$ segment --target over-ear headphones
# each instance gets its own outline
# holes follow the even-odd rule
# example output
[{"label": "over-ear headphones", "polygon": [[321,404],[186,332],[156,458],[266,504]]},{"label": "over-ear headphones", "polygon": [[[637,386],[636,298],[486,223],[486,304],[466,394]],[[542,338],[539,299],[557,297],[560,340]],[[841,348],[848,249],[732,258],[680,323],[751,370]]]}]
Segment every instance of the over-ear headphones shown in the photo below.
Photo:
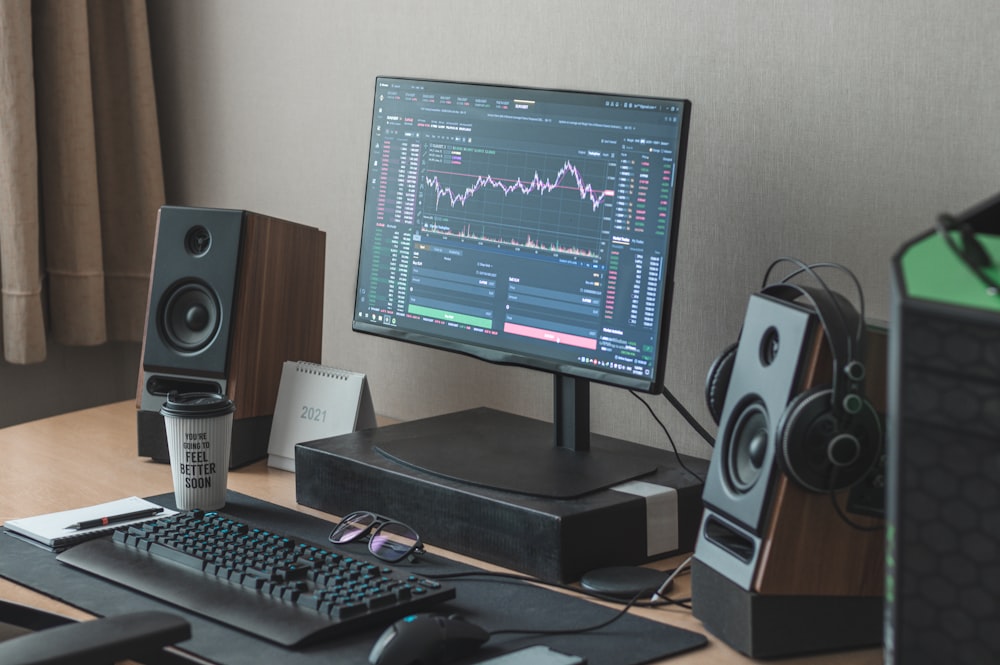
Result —
[{"label": "over-ear headphones", "polygon": [[[800,485],[817,492],[834,491],[856,484],[868,474],[880,458],[882,445],[882,427],[878,413],[863,394],[865,325],[863,293],[856,278],[848,269],[838,264],[826,263],[808,265],[796,259],[782,258],[772,263],[765,274],[760,294],[809,308],[815,314],[832,356],[833,365],[830,384],[812,386],[800,392],[793,397],[779,418],[775,435],[776,456],[784,472]],[[739,343],[727,347],[712,363],[706,381],[706,400],[710,413],[718,424],[721,418]],[[847,274],[857,289],[859,309],[855,309],[848,299],[831,289],[817,272],[816,268],[832,268]],[[781,263],[792,263],[798,268],[778,282],[769,283],[771,271]],[[816,283],[809,286],[793,283],[790,279],[805,274]],[[767,354],[767,343],[761,352]],[[778,340],[773,340],[775,352]]]}]

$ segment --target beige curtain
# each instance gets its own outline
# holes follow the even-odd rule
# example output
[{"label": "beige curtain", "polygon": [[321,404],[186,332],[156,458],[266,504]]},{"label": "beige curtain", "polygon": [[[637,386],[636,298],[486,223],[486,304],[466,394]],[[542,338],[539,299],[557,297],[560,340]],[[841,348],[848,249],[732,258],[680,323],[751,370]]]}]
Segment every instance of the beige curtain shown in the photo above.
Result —
[{"label": "beige curtain", "polygon": [[165,201],[145,1],[137,0],[0,0],[0,271],[3,350],[6,362],[25,364],[45,359],[47,337],[65,345],[95,345],[110,341],[140,341],[142,334],[157,210]]}]

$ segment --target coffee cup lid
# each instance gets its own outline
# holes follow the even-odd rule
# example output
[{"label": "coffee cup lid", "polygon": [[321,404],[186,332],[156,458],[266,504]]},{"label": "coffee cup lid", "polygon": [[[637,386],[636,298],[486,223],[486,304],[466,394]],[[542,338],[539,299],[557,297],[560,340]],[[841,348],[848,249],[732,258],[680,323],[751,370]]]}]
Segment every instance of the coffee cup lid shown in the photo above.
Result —
[{"label": "coffee cup lid", "polygon": [[178,393],[173,391],[168,397],[167,401],[161,408],[160,413],[165,416],[188,417],[209,417],[228,414],[235,411],[235,405],[232,401],[222,394],[206,392]]}]

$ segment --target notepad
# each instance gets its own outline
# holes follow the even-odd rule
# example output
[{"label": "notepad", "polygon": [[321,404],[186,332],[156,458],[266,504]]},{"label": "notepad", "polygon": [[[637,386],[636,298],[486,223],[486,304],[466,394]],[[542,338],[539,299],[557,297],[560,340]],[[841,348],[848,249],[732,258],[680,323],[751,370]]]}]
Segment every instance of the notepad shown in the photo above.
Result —
[{"label": "notepad", "polygon": [[348,433],[376,426],[372,399],[365,374],[301,361],[286,361],[283,366],[268,445],[268,466],[290,471],[295,471],[294,449],[296,444]]},{"label": "notepad", "polygon": [[84,529],[73,529],[69,526],[80,522],[129,513],[150,508],[160,508],[159,505],[138,497],[133,496],[126,498],[81,508],[10,520],[4,523],[4,529],[12,535],[37,545],[56,551],[62,550],[74,544],[113,532],[116,528],[176,514],[175,510],[165,509],[155,517],[147,517]]}]

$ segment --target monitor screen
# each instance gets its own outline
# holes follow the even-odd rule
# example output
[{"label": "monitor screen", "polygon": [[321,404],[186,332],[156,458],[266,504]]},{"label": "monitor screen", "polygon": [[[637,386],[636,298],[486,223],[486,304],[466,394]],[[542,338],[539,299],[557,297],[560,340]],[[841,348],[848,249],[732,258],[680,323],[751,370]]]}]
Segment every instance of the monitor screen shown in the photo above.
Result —
[{"label": "monitor screen", "polygon": [[690,103],[682,100],[382,77],[376,80],[365,205],[353,329],[468,354],[487,361],[531,367],[561,375],[651,392],[662,389],[682,179]]}]

